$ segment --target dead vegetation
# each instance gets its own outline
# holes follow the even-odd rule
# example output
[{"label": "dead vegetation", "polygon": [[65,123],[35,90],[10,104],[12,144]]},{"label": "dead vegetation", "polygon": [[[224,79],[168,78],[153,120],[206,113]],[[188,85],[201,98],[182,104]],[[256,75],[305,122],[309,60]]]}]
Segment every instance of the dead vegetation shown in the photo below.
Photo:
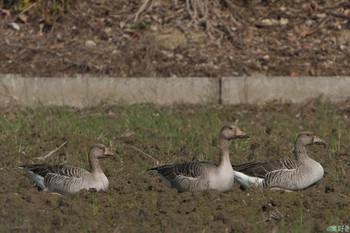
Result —
[{"label": "dead vegetation", "polygon": [[[117,0],[91,1],[50,1],[22,1],[28,3],[19,8],[12,7],[4,1],[0,5],[1,10],[0,27],[0,49],[3,54],[0,58],[0,73],[17,73],[25,75],[50,76],[57,76],[79,74],[87,74],[130,77],[155,76],[207,76],[211,77],[224,76],[250,75],[289,76],[349,75],[350,68],[350,4],[346,1],[327,1],[315,0],[306,2],[301,0],[285,1],[213,0],[151,0],[135,1]],[[47,5],[38,5],[43,2]]]}]

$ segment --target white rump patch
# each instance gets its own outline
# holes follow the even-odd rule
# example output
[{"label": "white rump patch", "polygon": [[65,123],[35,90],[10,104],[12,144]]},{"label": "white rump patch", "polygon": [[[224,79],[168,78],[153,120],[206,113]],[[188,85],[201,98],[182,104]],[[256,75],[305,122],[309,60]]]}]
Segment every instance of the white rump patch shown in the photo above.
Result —
[{"label": "white rump patch", "polygon": [[45,190],[46,186],[45,188],[44,181],[44,177],[41,176],[31,171],[27,170],[26,171],[27,173],[32,179],[36,184],[39,187],[44,190]]},{"label": "white rump patch", "polygon": [[234,171],[234,179],[241,185],[245,188],[247,188],[253,185],[257,187],[262,186],[263,181],[264,179],[262,178],[249,176],[245,174],[240,172]]}]

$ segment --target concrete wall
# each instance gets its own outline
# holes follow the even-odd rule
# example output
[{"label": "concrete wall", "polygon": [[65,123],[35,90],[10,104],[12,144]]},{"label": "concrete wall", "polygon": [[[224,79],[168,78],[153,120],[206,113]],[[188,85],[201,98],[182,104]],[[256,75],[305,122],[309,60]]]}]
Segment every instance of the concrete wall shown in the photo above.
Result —
[{"label": "concrete wall", "polygon": [[321,96],[332,101],[343,101],[349,99],[350,95],[350,77],[238,77],[232,78],[228,77],[226,78],[222,78],[222,103],[225,104],[252,103],[260,103],[274,100],[278,100],[286,102],[301,103],[313,98]]},{"label": "concrete wall", "polygon": [[65,78],[33,78],[10,75],[0,75],[0,105],[18,104],[32,106],[37,104],[80,107],[97,106],[102,103],[116,104],[120,103],[127,104],[150,103],[161,105],[184,104],[199,104],[218,103],[227,104],[252,103],[261,103],[274,100],[299,103],[321,96],[332,101],[342,101],[350,98],[350,77],[235,77],[213,78],[106,78],[85,77]]},{"label": "concrete wall", "polygon": [[217,79],[203,78],[100,78],[88,77],[66,78],[27,78],[10,75],[0,76],[0,103],[5,103],[14,102],[20,105],[34,105],[40,103],[50,105],[82,107],[91,106],[96,106],[102,103],[122,103],[127,104],[148,103],[152,103],[160,105],[183,104],[216,103],[219,96]]}]

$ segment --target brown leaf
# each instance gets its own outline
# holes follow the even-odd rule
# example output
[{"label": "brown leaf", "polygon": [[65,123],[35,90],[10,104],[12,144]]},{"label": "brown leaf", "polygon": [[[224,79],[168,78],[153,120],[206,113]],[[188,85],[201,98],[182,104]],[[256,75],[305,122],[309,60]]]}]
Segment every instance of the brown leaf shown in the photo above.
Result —
[{"label": "brown leaf", "polygon": [[294,34],[290,34],[288,37],[291,42],[298,42],[298,39],[296,35]]},{"label": "brown leaf", "polygon": [[28,19],[28,16],[24,14],[20,14],[19,16],[18,14],[18,19],[23,23],[27,23]]},{"label": "brown leaf", "polygon": [[310,115],[318,109],[315,108],[314,101],[315,100],[311,100],[304,105],[300,107],[296,115],[295,114],[296,118],[305,117],[309,116]]},{"label": "brown leaf", "polygon": [[304,37],[308,35],[312,31],[311,28],[304,26],[300,27],[297,31],[300,35],[300,36]]},{"label": "brown leaf", "polygon": [[344,11],[344,15],[349,16],[350,16],[350,8],[346,8]]},{"label": "brown leaf", "polygon": [[291,71],[290,71],[289,75],[292,77],[297,77],[299,75],[298,72],[299,71],[293,70]]},{"label": "brown leaf", "polygon": [[107,114],[108,117],[110,118],[114,118],[116,114],[111,110],[109,110]]},{"label": "brown leaf", "polygon": [[60,44],[53,44],[49,46],[49,49],[53,50],[57,49],[61,49],[65,47],[64,46],[61,42]]},{"label": "brown leaf", "polygon": [[5,9],[0,9],[1,14],[4,14],[5,15],[5,19],[9,18],[11,16],[11,12],[9,10]]},{"label": "brown leaf", "polygon": [[313,66],[312,65],[309,69],[309,74],[312,76],[316,76],[317,75],[316,68]]}]

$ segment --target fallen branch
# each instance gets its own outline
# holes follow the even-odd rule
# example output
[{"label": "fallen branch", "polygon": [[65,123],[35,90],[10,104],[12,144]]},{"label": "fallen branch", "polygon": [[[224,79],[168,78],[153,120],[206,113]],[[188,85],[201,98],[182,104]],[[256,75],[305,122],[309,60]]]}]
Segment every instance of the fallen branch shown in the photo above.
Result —
[{"label": "fallen branch", "polygon": [[28,11],[36,5],[36,3],[33,3],[26,8],[21,11],[18,15],[26,13]]},{"label": "fallen branch", "polygon": [[[136,13],[134,19],[134,23],[136,23],[138,19],[140,14],[144,11],[145,11],[146,7],[148,4],[150,0],[145,0],[141,6]],[[152,2],[151,4],[150,8],[152,6]]]},{"label": "fallen branch", "polygon": [[339,194],[340,197],[349,198],[349,197],[343,194]]},{"label": "fallen branch", "polygon": [[345,15],[331,12],[326,12],[326,14],[331,16],[341,18],[346,19],[350,21],[350,16],[349,15]]},{"label": "fallen branch", "polygon": [[64,143],[47,154],[45,155],[43,155],[42,156],[35,158],[39,160],[44,160],[53,154],[64,146],[67,142],[66,140]]},{"label": "fallen branch", "polygon": [[303,36],[304,38],[312,35],[321,29],[330,19],[326,18],[321,22],[311,31],[304,36]]}]

